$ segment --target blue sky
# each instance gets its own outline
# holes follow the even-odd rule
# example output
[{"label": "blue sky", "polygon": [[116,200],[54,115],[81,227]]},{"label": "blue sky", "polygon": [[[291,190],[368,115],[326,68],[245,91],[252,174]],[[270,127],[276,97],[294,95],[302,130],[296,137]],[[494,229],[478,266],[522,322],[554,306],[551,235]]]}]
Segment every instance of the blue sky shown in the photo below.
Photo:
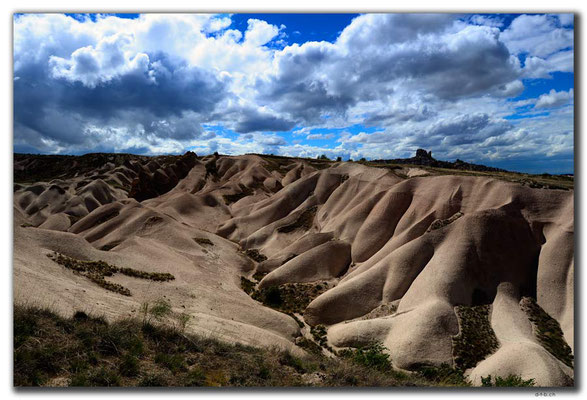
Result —
[{"label": "blue sky", "polygon": [[459,159],[525,172],[571,173],[574,168],[574,22],[572,14],[507,15],[503,14],[188,14],[114,14],[110,15],[20,14],[14,16],[14,151],[71,155],[99,151],[150,154],[178,154],[191,149],[202,155],[216,151],[226,154],[265,153],[309,157],[325,154],[330,157],[379,159],[409,157],[419,148],[431,150],[436,158],[447,160]]}]

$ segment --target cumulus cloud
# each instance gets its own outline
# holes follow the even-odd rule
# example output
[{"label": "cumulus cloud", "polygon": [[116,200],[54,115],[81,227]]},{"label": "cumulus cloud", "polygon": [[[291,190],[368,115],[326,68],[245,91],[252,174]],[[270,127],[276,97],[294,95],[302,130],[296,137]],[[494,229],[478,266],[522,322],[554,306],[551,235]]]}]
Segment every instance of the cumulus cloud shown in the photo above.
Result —
[{"label": "cumulus cloud", "polygon": [[500,27],[504,26],[504,22],[502,18],[499,16],[477,15],[474,15],[469,18],[469,22],[476,25],[482,25],[496,27]]},{"label": "cumulus cloud", "polygon": [[[505,150],[517,139],[531,140],[538,150],[548,145],[560,152],[568,151],[568,141],[557,145],[555,137],[568,137],[568,131],[550,137],[540,113],[551,112],[568,127],[568,114],[561,112],[572,103],[573,91],[551,92],[523,104],[507,101],[523,92],[528,79],[550,78],[553,72],[573,72],[573,14],[517,16],[505,30],[505,20],[497,16],[436,14],[372,14],[356,16],[333,42],[315,41],[276,46],[284,38],[285,27],[250,18],[241,32],[232,25],[231,15],[146,14],[132,20],[106,15],[79,20],[59,14],[16,15],[14,23],[14,148],[53,152],[71,152],[132,149],[147,153],[180,152],[186,149],[207,152],[269,152],[292,155],[391,158],[410,155],[418,147],[426,147],[440,154],[497,160],[520,153]],[[519,107],[526,107],[525,121],[505,120]],[[367,132],[350,134],[348,127],[362,125]],[[297,144],[278,133],[292,130]],[[532,122],[541,128],[532,131]],[[316,147],[317,140],[328,142]],[[207,126],[219,127],[212,132]]]},{"label": "cumulus cloud", "polygon": [[556,52],[573,46],[573,30],[568,28],[561,27],[559,17],[551,15],[521,15],[512,21],[511,25],[507,29],[501,33],[500,38],[514,54],[522,53],[526,53],[530,55],[544,58]]},{"label": "cumulus cloud", "polygon": [[[523,91],[519,62],[499,39],[499,29],[486,26],[463,26],[454,15],[396,15],[374,14],[359,16],[343,31],[336,42],[308,42],[301,45],[294,44],[274,53],[273,71],[255,84],[254,101],[271,106],[274,110],[300,125],[319,125],[325,123],[342,127],[349,122],[384,123],[430,118],[435,112],[424,104],[447,100],[452,101],[467,97],[490,93],[503,97],[514,96]],[[408,109],[389,111],[389,104],[406,95],[418,99]]]},{"label": "cumulus cloud", "polygon": [[259,46],[264,45],[273,39],[279,33],[279,29],[275,26],[270,24],[265,21],[260,20],[256,19],[248,19],[248,28],[245,34],[245,43],[251,46]]},{"label": "cumulus cloud", "polygon": [[539,97],[535,105],[535,108],[553,108],[568,104],[574,97],[574,92],[572,88],[568,91],[562,91],[558,92],[553,89],[547,94],[544,94]]}]

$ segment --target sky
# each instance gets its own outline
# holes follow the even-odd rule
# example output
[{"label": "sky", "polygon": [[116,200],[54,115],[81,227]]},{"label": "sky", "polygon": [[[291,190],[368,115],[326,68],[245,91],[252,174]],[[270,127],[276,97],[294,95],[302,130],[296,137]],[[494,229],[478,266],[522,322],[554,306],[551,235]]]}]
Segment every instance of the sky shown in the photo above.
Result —
[{"label": "sky", "polygon": [[325,156],[346,159],[383,159],[411,157],[419,147],[432,151],[434,158],[451,161],[458,159],[523,172],[573,173],[574,167],[574,19],[572,14],[505,15],[501,14],[32,14],[14,14],[14,152],[50,154],[82,154],[90,152],[123,152],[139,154],[180,154],[190,150],[200,154],[231,154],[260,153],[307,157]]}]

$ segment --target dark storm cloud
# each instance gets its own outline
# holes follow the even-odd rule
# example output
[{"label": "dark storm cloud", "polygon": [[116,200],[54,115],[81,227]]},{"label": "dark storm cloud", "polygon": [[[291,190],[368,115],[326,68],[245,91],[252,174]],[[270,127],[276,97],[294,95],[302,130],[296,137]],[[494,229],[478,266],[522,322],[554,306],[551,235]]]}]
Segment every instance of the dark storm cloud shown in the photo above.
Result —
[{"label": "dark storm cloud", "polygon": [[70,90],[60,100],[61,106],[86,114],[91,113],[106,118],[116,114],[121,110],[138,109],[144,110],[157,117],[164,117],[170,115],[179,115],[186,110],[201,113],[211,112],[217,103],[221,101],[227,94],[225,86],[211,73],[198,68],[187,66],[186,62],[172,63],[164,54],[158,54],[145,66],[145,70],[133,71],[109,82],[92,88],[85,86],[79,82],[67,85]]},{"label": "dark storm cloud", "polygon": [[[73,82],[62,78],[55,79],[50,76],[46,63],[29,64],[18,71],[18,78],[14,83],[14,112],[15,141],[24,140],[28,130],[41,133],[45,137],[63,145],[81,146],[85,143],[91,146],[93,137],[100,135],[87,130],[88,123],[99,126],[124,126],[136,131],[137,125],[141,125],[146,133],[150,133],[162,138],[184,139],[195,138],[202,132],[201,123],[228,94],[225,85],[212,74],[195,67],[190,67],[184,62],[173,62],[163,54],[151,55],[153,62],[146,58],[142,70],[135,70],[90,88],[78,80]],[[190,112],[190,118],[183,117]]]},{"label": "dark storm cloud", "polygon": [[268,114],[252,109],[244,109],[239,112],[239,120],[234,129],[237,132],[242,133],[246,133],[264,131],[272,131],[276,132],[283,131],[287,131],[291,129],[295,126],[295,122],[283,118]]}]

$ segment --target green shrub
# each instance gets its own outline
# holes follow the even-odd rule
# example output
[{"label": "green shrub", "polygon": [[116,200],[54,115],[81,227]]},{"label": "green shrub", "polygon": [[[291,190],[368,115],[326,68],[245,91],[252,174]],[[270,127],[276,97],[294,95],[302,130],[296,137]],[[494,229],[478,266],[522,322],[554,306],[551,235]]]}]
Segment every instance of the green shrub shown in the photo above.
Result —
[{"label": "green shrub", "polygon": [[418,374],[427,380],[439,386],[470,386],[470,383],[466,379],[462,370],[453,368],[449,365],[445,363],[439,367],[433,366],[423,366],[417,369]]},{"label": "green shrub", "polygon": [[392,371],[392,366],[388,354],[384,353],[384,346],[378,343],[368,346],[352,350],[348,350],[341,352],[341,355],[356,364],[380,371]]},{"label": "green shrub", "polygon": [[503,379],[501,376],[497,376],[494,381],[491,375],[481,378],[483,387],[532,387],[535,383],[534,379],[524,380],[519,376],[515,375],[509,375]]}]

